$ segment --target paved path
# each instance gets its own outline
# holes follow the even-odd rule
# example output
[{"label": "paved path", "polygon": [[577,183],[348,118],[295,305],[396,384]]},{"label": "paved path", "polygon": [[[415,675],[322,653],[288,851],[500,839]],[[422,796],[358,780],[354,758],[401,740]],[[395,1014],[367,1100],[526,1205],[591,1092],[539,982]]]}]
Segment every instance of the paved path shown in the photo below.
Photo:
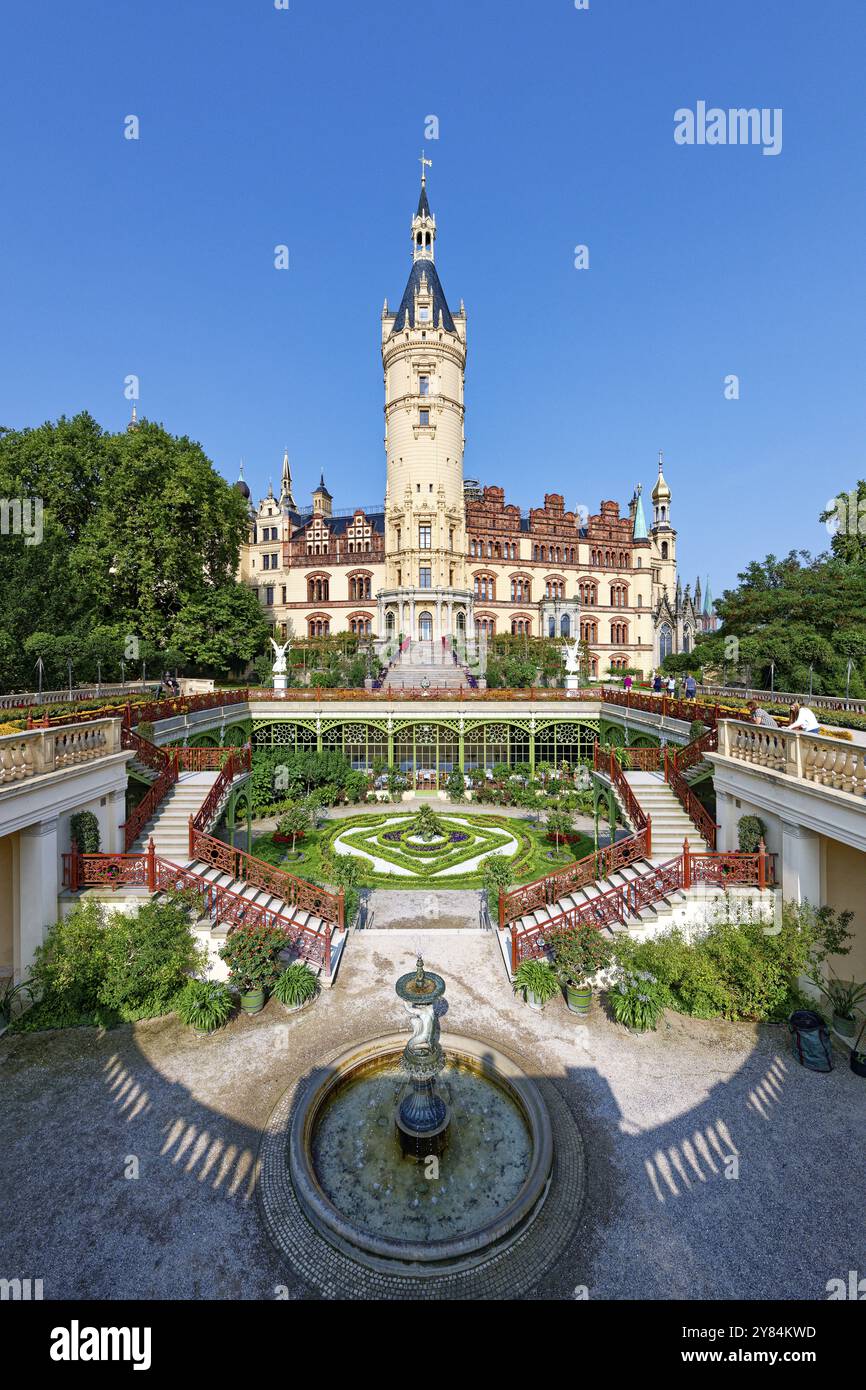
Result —
[{"label": "paved path", "polygon": [[[829,1076],[806,1072],[792,1060],[784,1028],[691,1021],[672,1015],[658,1033],[636,1038],[607,1019],[596,1001],[588,1024],[580,1024],[557,999],[539,1015],[515,1002],[494,939],[490,933],[422,933],[426,962],[448,980],[446,1030],[486,1038],[518,1057],[531,1074],[549,1076],[583,1132],[588,1188],[581,1224],[555,1266],[538,1283],[535,1296],[567,1300],[584,1284],[591,1299],[826,1299],[826,1281],[864,1268],[863,1082],[840,1060]],[[0,1241],[4,1277],[43,1277],[46,1298],[273,1299],[282,1285],[293,1299],[327,1296],[280,1259],[266,1239],[254,1201],[259,1133],[292,1079],[338,1049],[405,1025],[393,981],[413,965],[416,940],[402,935],[352,935],[336,984],[310,1010],[289,1019],[273,999],[257,1019],[238,1018],[216,1036],[199,1040],[171,1017],[101,1034],[92,1029],[0,1038],[0,1188],[6,1197]]]},{"label": "paved path", "polygon": [[368,916],[365,929],[435,930],[443,929],[482,930],[480,917],[483,895],[480,891],[436,889],[428,890],[404,890],[376,889],[370,893],[368,901]]}]

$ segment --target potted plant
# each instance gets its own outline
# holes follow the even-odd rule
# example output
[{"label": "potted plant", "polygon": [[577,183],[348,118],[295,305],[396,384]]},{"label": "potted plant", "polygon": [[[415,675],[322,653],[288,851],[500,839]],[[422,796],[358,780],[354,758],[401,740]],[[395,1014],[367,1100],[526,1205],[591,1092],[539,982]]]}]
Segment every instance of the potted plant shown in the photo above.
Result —
[{"label": "potted plant", "polygon": [[318,981],[314,973],[304,962],[298,961],[288,965],[277,978],[273,988],[273,994],[281,1002],[288,1012],[294,1012],[302,1008],[317,996],[319,988]]},{"label": "potted plant", "polygon": [[225,1024],[231,1014],[233,1006],[231,991],[226,983],[193,977],[188,981],[178,996],[176,1009],[183,1022],[194,1029],[196,1035],[200,1037],[209,1035]]},{"label": "potted plant", "polygon": [[277,929],[264,926],[240,926],[231,931],[219,954],[229,967],[231,985],[239,993],[241,1010],[248,1015],[258,1014],[264,1007],[266,991],[273,987],[278,975],[277,955],[286,945],[285,935]]},{"label": "potted plant", "polygon": [[850,1066],[852,1071],[859,1076],[866,1077],[866,1052],[860,1050],[861,1043],[866,1025],[865,1021],[861,1028],[856,1041],[852,1049],[850,1057]]},{"label": "potted plant", "polygon": [[545,1003],[559,992],[559,985],[557,977],[549,962],[545,959],[525,959],[519,966],[514,976],[513,987],[515,993],[522,993],[528,1006],[535,1011],[541,1011]]},{"label": "potted plant", "polygon": [[592,990],[591,981],[599,972],[610,964],[612,957],[612,942],[595,927],[590,925],[581,925],[574,928],[557,930],[551,933],[548,942],[552,951],[555,971],[565,991],[566,1002],[570,1011],[582,1017],[588,1015],[591,1006]]},{"label": "potted plant", "polygon": [[853,981],[847,982],[835,977],[828,982],[815,981],[822,994],[826,997],[832,1008],[832,1026],[843,1037],[853,1037],[856,1029],[856,1011],[866,998],[866,984],[859,984]]}]

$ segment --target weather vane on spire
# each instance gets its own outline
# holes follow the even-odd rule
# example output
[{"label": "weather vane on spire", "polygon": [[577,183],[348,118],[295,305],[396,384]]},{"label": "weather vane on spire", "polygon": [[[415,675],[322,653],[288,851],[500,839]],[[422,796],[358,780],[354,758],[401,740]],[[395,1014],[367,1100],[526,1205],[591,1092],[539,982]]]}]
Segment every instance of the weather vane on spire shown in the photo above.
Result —
[{"label": "weather vane on spire", "polygon": [[659,470],[661,473],[663,466],[663,452],[660,448],[658,456],[658,462]]},{"label": "weather vane on spire", "polygon": [[422,149],[422,155],[419,162],[421,163],[422,169],[422,175],[421,179],[422,185],[426,184],[426,167],[432,167],[432,160],[426,158],[425,151]]}]

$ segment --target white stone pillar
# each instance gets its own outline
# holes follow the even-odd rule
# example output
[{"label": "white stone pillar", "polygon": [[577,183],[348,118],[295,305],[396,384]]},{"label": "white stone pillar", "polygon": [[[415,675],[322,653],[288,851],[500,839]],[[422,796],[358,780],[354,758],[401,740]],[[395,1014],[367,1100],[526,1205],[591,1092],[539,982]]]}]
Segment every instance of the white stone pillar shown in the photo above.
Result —
[{"label": "white stone pillar", "polygon": [[718,824],[717,847],[720,852],[728,852],[737,851],[739,847],[737,826],[738,816],[733,796],[728,793],[716,790],[716,817]]},{"label": "white stone pillar", "polygon": [[107,833],[104,845],[105,852],[113,854],[124,852],[124,839],[122,826],[126,818],[126,798],[124,790],[115,790],[108,795],[108,814]]},{"label": "white stone pillar", "polygon": [[820,838],[818,834],[799,825],[782,821],[782,882],[783,896],[786,901],[792,900],[797,903],[808,902],[817,907],[822,905]]},{"label": "white stone pillar", "polygon": [[58,913],[58,898],[60,867],[57,818],[53,816],[20,831],[19,920],[20,928],[20,966],[25,975],[33,961],[36,947],[42,944],[46,929],[57,921]]}]

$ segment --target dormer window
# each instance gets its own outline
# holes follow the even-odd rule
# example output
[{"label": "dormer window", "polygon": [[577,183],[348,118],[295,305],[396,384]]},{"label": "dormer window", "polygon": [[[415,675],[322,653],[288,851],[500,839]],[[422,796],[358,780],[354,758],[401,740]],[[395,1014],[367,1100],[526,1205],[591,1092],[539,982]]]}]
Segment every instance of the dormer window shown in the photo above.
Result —
[{"label": "dormer window", "polygon": [[426,323],[430,322],[431,314],[430,306],[419,306],[418,313],[419,321]]}]

